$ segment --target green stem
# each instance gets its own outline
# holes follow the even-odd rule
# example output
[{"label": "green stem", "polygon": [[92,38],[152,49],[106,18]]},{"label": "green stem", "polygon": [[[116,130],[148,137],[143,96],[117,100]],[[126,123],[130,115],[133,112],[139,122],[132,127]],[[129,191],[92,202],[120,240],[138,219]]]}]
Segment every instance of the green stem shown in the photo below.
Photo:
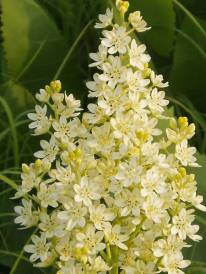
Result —
[{"label": "green stem", "polygon": [[14,156],[15,167],[18,167],[19,165],[19,148],[17,134],[16,127],[14,121],[12,112],[8,104],[4,98],[2,97],[0,97],[0,102],[5,111],[8,118],[9,123],[10,125],[11,133],[13,140],[12,144],[13,148]]},{"label": "green stem", "polygon": [[110,261],[111,257],[111,251],[109,242],[106,236],[105,237],[106,249],[107,255],[107,257]]},{"label": "green stem", "polygon": [[91,25],[92,21],[90,21],[82,30],[67,53],[65,57],[59,67],[53,78],[55,80],[57,80],[59,77],[63,69],[70,57],[77,45],[83,36],[90,25]]},{"label": "green stem", "polygon": [[173,0],[174,3],[187,15],[197,28],[198,28],[205,38],[206,38],[206,33],[204,29],[200,24],[189,10],[185,8],[185,6],[181,4],[178,0]]},{"label": "green stem", "polygon": [[25,66],[23,69],[16,78],[15,81],[16,82],[18,82],[27,71],[31,66],[39,54],[46,43],[47,39],[46,39],[42,41],[39,47],[34,54],[27,64]]},{"label": "green stem", "polygon": [[112,268],[110,272],[110,274],[118,274],[118,266],[119,252],[119,248],[117,246],[113,246],[112,249]]},{"label": "green stem", "polygon": [[183,38],[190,42],[191,44],[192,45],[197,49],[204,59],[206,59],[206,53],[198,44],[197,42],[196,44],[196,41],[192,39],[189,35],[179,29],[176,29],[176,32],[180,34]]},{"label": "green stem", "polygon": [[139,225],[138,224],[135,230],[130,236],[130,238],[124,243],[128,245],[128,243],[129,245],[131,241],[135,239],[140,232],[142,227],[143,221],[144,223],[145,218],[144,217]]},{"label": "green stem", "polygon": [[[18,257],[20,255],[17,253],[4,250],[0,250],[0,254],[14,257]],[[31,263],[28,258],[27,258],[23,256],[22,255],[22,260],[27,261],[25,262]]]},{"label": "green stem", "polygon": [[100,254],[105,261],[108,262],[108,260],[107,256],[104,251],[100,251]]},{"label": "green stem", "polygon": [[[11,269],[9,274],[14,274],[23,256],[24,252],[24,247],[23,247],[17,258],[12,267],[12,269]],[[32,233],[25,243],[25,244],[24,246],[28,244],[30,242],[31,238],[31,236],[37,232],[38,230],[38,228],[36,228]]]}]

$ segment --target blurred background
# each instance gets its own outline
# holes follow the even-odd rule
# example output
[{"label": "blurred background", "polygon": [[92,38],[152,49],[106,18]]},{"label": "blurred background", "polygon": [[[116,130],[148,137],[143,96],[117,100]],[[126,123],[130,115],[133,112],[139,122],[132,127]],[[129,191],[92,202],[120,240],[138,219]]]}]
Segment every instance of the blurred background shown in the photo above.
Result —
[{"label": "blurred background", "polygon": [[[111,0],[0,0],[0,11],[0,274],[27,274],[52,273],[52,270],[42,270],[34,269],[23,252],[23,246],[29,241],[32,231],[17,230],[17,226],[13,222],[14,215],[13,210],[16,201],[10,199],[14,193],[15,186],[12,180],[20,183],[20,167],[22,162],[33,162],[33,153],[39,147],[39,138],[31,136],[28,128],[28,120],[26,115],[34,108],[35,102],[34,94],[55,78],[61,80],[64,88],[80,99],[84,108],[87,104],[87,90],[84,83],[93,76],[88,66],[89,61],[88,56],[89,52],[95,52],[99,43],[98,37],[99,32],[92,27],[99,13],[104,13],[105,9],[111,4]],[[142,34],[137,38],[147,45],[148,51],[152,57],[152,65],[156,72],[163,74],[165,80],[170,82],[170,87],[165,91],[171,103],[169,111],[171,115],[187,115],[191,122],[195,122],[197,132],[191,144],[196,146],[198,150],[197,156],[202,168],[191,170],[196,174],[200,192],[204,197],[206,202],[206,48],[206,0],[130,0],[130,11],[140,10],[148,24],[152,27],[151,31]],[[200,233],[205,239],[188,250],[185,256],[193,261],[189,268],[186,273],[197,274],[206,273],[206,214],[198,214],[196,222],[201,226]]]}]

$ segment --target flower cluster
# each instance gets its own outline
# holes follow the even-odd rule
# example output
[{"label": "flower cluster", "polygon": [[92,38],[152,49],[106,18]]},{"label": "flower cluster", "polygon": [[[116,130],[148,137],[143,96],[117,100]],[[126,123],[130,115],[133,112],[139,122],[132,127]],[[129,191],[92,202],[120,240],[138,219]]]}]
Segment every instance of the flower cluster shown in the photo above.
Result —
[{"label": "flower cluster", "polygon": [[[40,143],[41,149],[34,154],[37,160],[29,165],[22,164],[22,182],[15,196],[22,199],[22,205],[14,207],[18,217],[14,220],[25,228],[37,227],[37,231],[31,238],[31,244],[26,245],[25,251],[31,253],[30,260],[38,267],[56,266],[58,274],[104,274],[108,273],[135,274],[139,273],[150,274],[161,272],[172,274],[185,273],[181,270],[191,263],[183,258],[182,249],[189,246],[187,240],[199,241],[202,237],[197,234],[199,227],[193,223],[195,217],[193,207],[206,212],[202,203],[202,196],[196,195],[197,187],[194,175],[188,173],[187,166],[196,167],[195,148],[188,146],[188,141],[195,133],[195,124],[189,124],[186,116],[175,119],[165,115],[168,103],[163,90],[169,84],[163,82],[163,75],[157,75],[149,67],[150,56],[146,52],[146,46],[136,41],[130,34],[134,31],[141,32],[148,29],[146,22],[142,18],[140,12],[129,13],[128,20],[119,25],[114,23],[112,10],[107,9],[106,14],[100,16],[95,28],[104,28],[98,52],[89,54],[92,60],[91,67],[95,67],[99,70],[88,83],[89,97],[96,98],[96,103],[88,104],[88,112],[83,113],[82,118],[77,118],[81,111],[80,102],[71,95],[61,91],[61,84],[58,80],[52,82],[38,93],[36,97],[40,104],[36,106],[34,113],[28,115],[32,121],[29,126],[33,130],[35,135],[46,135]],[[166,129],[160,127],[160,120],[165,120],[168,125]]]}]

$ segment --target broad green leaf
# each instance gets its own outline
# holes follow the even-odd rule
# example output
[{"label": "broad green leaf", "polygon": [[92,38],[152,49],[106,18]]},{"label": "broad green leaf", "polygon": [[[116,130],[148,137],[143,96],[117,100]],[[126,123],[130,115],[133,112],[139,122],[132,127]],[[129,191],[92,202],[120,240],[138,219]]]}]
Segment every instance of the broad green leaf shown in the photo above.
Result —
[{"label": "broad green leaf", "polygon": [[[202,195],[204,196],[205,203],[206,201],[206,155],[204,154],[197,153],[196,155],[197,159],[197,162],[202,166],[198,168],[193,168],[189,169],[196,175],[196,180],[198,184],[198,192]],[[205,217],[206,219],[206,216]]]},{"label": "broad green leaf", "polygon": [[157,53],[164,56],[169,54],[171,51],[173,46],[175,26],[175,14],[173,8],[172,0],[132,0],[130,2],[131,10],[140,10],[144,18],[152,28],[148,31],[142,34],[143,37],[149,46]]},{"label": "broad green leaf", "polygon": [[[33,106],[35,102],[34,96],[25,88],[22,84],[13,82],[12,81],[8,81],[5,86],[3,91],[2,92],[5,98],[12,109],[12,111],[14,114],[18,113],[23,110],[27,110]],[[15,103],[15,108],[12,108],[12,107]]]},{"label": "broad green leaf", "polygon": [[8,61],[9,73],[13,75],[17,75],[26,60],[29,49],[28,30],[29,32],[29,18],[23,1],[2,0],[1,5],[2,3],[2,21],[3,27],[2,27],[4,43],[4,47]]},{"label": "broad green leaf", "polygon": [[[186,273],[196,274],[199,274],[204,273],[202,269],[206,269],[204,264],[204,268],[202,265],[206,260],[205,248],[206,244],[206,225],[205,227],[206,219],[206,214],[202,212],[198,211],[196,213],[202,221],[198,220],[198,217],[196,221],[200,226],[200,230],[199,234],[203,237],[203,240],[198,243],[193,243],[193,247],[189,250],[188,249],[189,259],[196,261],[200,261],[200,264],[196,263],[194,267],[188,269],[190,270]],[[204,196],[204,205],[206,201],[206,155],[204,154],[197,153],[196,156],[197,158],[197,162],[202,166],[199,168],[190,168],[190,170],[189,171],[195,174],[198,188],[197,193]]]},{"label": "broad green leaf", "polygon": [[[205,104],[206,100],[205,85],[206,60],[202,55],[198,49],[192,43],[179,33],[177,36],[177,38],[174,56],[174,62],[172,70],[170,77],[170,89],[173,95],[177,95],[178,96],[182,94],[186,96],[193,103],[197,110],[205,113]],[[199,47],[205,51],[206,45],[206,40],[202,34],[188,17],[187,16],[184,20],[181,31],[189,36]],[[206,27],[206,21],[200,20],[199,19],[199,23],[204,27]]]},{"label": "broad green leaf", "polygon": [[2,9],[3,11],[2,16],[4,47],[8,64],[8,72],[14,80],[18,79],[30,90],[35,91],[50,81],[51,81],[54,74],[65,55],[67,49],[67,45],[64,39],[61,35],[55,24],[42,7],[37,4],[34,0],[23,0],[19,1],[13,0],[2,0]]}]

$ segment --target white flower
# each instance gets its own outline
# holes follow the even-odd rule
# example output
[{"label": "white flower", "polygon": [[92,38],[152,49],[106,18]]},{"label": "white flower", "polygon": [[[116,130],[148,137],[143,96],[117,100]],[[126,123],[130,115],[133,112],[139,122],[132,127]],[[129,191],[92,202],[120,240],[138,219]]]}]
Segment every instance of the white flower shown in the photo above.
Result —
[{"label": "white flower", "polygon": [[92,130],[91,142],[89,139],[88,144],[88,145],[93,148],[97,151],[106,152],[104,153],[109,153],[113,145],[113,139],[114,139],[111,133],[111,127],[109,123],[105,123],[105,124],[99,127],[94,127]]},{"label": "white flower", "polygon": [[196,241],[198,241],[202,239],[202,237],[198,235],[195,235],[199,229],[199,226],[197,225],[191,225],[195,218],[195,216],[191,214],[195,211],[193,210],[187,210],[184,208],[182,208],[177,216],[174,216],[172,220],[173,222],[173,224],[171,230],[172,235],[174,235],[178,234],[180,238],[180,239],[185,240],[187,236],[193,240]]},{"label": "white flower", "polygon": [[114,91],[108,85],[105,81],[100,80],[98,72],[97,74],[96,72],[93,76],[94,81],[90,81],[86,83],[87,88],[89,89],[89,93],[88,97],[97,97],[106,96],[109,92]]},{"label": "white flower", "polygon": [[71,130],[70,125],[67,121],[67,119],[63,116],[61,116],[59,121],[54,121],[52,125],[55,131],[54,136],[57,138],[61,139],[61,140],[66,142],[70,136],[71,134]]},{"label": "white flower", "polygon": [[108,62],[104,63],[103,66],[103,74],[99,75],[99,79],[103,81],[108,81],[108,85],[112,88],[114,88],[115,87],[117,83],[122,83],[125,79],[126,75],[125,74],[126,69],[122,66],[120,58],[117,56],[109,56],[108,58]]},{"label": "white flower", "polygon": [[111,25],[112,23],[113,15],[113,11],[108,8],[106,11],[106,14],[101,14],[99,15],[99,19],[100,23],[96,23],[95,26],[95,28],[105,28]]},{"label": "white flower", "polygon": [[37,196],[40,201],[41,205],[43,208],[47,208],[49,206],[54,207],[54,208],[58,206],[57,199],[58,201],[58,193],[55,185],[49,185],[48,188],[45,182],[43,182],[40,184],[39,193],[38,191]]},{"label": "white flower", "polygon": [[151,76],[150,74],[151,80],[152,82],[154,87],[163,88],[168,87],[169,84],[167,83],[169,82],[163,83],[163,76],[161,75],[155,75],[154,71],[151,71]]},{"label": "white flower", "polygon": [[44,89],[40,89],[39,93],[37,93],[35,97],[36,97],[38,101],[43,102],[45,103],[49,101],[50,97],[50,94]]},{"label": "white flower", "polygon": [[194,147],[188,147],[188,142],[187,140],[183,140],[181,143],[176,145],[176,151],[175,155],[180,162],[181,162],[183,166],[199,166],[196,162],[196,157],[194,155],[196,152],[196,148]]},{"label": "white flower", "polygon": [[170,256],[164,256],[162,262],[163,266],[159,267],[160,271],[167,272],[169,274],[184,274],[184,272],[180,270],[180,269],[188,267],[190,265],[190,261],[188,260],[183,260],[183,258],[182,254],[174,254]]},{"label": "white flower", "polygon": [[89,55],[91,59],[95,61],[95,62],[90,64],[89,67],[93,67],[97,66],[97,67],[102,65],[102,64],[106,62],[107,58],[107,47],[106,47],[102,45],[100,45],[98,49],[100,50],[96,53],[90,53]]},{"label": "white flower", "polygon": [[69,166],[64,167],[60,165],[60,162],[57,162],[56,165],[56,169],[52,169],[49,175],[53,178],[57,180],[59,182],[63,184],[68,184],[74,180],[75,176],[71,169],[71,166],[67,165]]},{"label": "white flower", "polygon": [[155,88],[156,89],[153,89],[151,93],[147,98],[147,103],[151,111],[155,112],[156,113],[162,113],[164,111],[164,107],[169,104],[169,101],[165,99],[165,92],[163,91],[159,91]]},{"label": "white flower", "polygon": [[141,205],[143,201],[141,196],[139,190],[135,189],[133,191],[127,190],[129,189],[124,189],[121,193],[116,196],[115,197],[115,201],[114,201],[117,206],[121,208],[121,216],[127,216],[130,214],[136,217],[140,215],[140,211]]},{"label": "white flower", "polygon": [[179,254],[184,247],[187,247],[186,243],[181,239],[180,238],[173,235],[169,235],[167,239],[160,239],[154,243],[153,251],[155,256],[158,257],[168,256],[169,257],[174,255],[175,254]]},{"label": "white flower", "polygon": [[164,201],[153,192],[154,193],[149,195],[151,196],[148,196],[143,204],[143,208],[147,217],[148,218],[152,220],[156,223],[160,223],[161,221],[161,219],[166,218],[168,215],[164,209],[163,208],[163,203]]},{"label": "white flower", "polygon": [[66,262],[70,261],[73,257],[72,252],[74,248],[74,242],[71,242],[71,233],[69,232],[67,232],[64,236],[59,239],[58,240],[55,248],[57,253],[58,253],[60,261],[62,262]]},{"label": "white flower", "polygon": [[139,183],[140,179],[140,176],[142,169],[139,165],[138,167],[137,159],[133,158],[135,159],[131,159],[129,163],[124,162],[119,165],[119,169],[117,174],[115,176],[116,179],[121,181],[122,185],[126,187],[127,187],[134,183],[135,184]]},{"label": "white flower", "polygon": [[115,25],[112,31],[104,30],[103,33],[104,37],[101,42],[103,46],[109,48],[108,51],[109,54],[114,54],[118,52],[121,54],[125,54],[127,50],[127,46],[131,40],[131,37],[127,35],[126,29],[127,28],[116,25]]},{"label": "white flower", "polygon": [[201,203],[203,203],[203,196],[200,195],[196,196],[196,193],[193,193],[191,202],[193,205],[193,206],[202,211],[206,212],[206,206],[205,206]]},{"label": "white flower", "polygon": [[94,258],[89,257],[89,261],[91,265],[91,267],[89,269],[90,273],[94,273],[92,272],[95,271],[95,273],[101,272],[103,274],[107,272],[105,271],[108,271],[112,268],[110,267],[109,267],[101,257],[102,256],[99,256],[94,259]]},{"label": "white flower", "polygon": [[30,227],[35,226],[38,222],[38,212],[34,210],[33,212],[32,207],[32,202],[31,200],[27,201],[26,199],[22,199],[22,205],[24,206],[15,206],[14,210],[19,216],[15,218],[15,222],[16,224],[20,224],[25,227]]},{"label": "white flower", "polygon": [[98,186],[95,186],[95,184],[88,180],[88,177],[82,177],[82,178],[79,185],[77,184],[74,185],[74,189],[76,193],[75,197],[74,197],[76,202],[82,202],[87,206],[91,206],[92,202],[92,200],[96,200],[100,199],[101,195],[98,192]]},{"label": "white flower", "polygon": [[134,274],[137,273],[150,274],[154,274],[155,264],[152,262],[146,263],[142,262],[144,261],[138,260],[135,265],[135,270]]},{"label": "white flower", "polygon": [[28,118],[33,121],[33,122],[29,124],[29,128],[32,129],[34,129],[35,135],[40,135],[45,133],[48,132],[48,131],[50,127],[50,122],[47,116],[46,117],[47,111],[47,106],[45,105],[42,107],[38,105],[35,108],[36,113],[32,113],[28,114]]},{"label": "white flower", "polygon": [[83,274],[85,273],[82,268],[81,264],[76,264],[74,259],[71,259],[71,257],[68,261],[64,262],[60,262],[58,265],[58,267],[61,269],[55,274]]},{"label": "white flower", "polygon": [[87,208],[83,206],[79,203],[75,203],[69,202],[71,203],[64,204],[65,211],[62,211],[58,213],[58,217],[61,221],[66,222],[66,229],[70,231],[71,230],[75,227],[79,226],[82,227],[84,226],[86,222],[85,220],[85,216],[87,212]]},{"label": "white flower", "polygon": [[106,208],[107,207],[103,204],[99,204],[101,205],[91,207],[89,210],[90,212],[90,218],[97,230],[103,230],[107,227],[111,226],[110,222],[114,220],[115,216],[114,212],[111,211],[113,210]]},{"label": "white flower", "polygon": [[[170,124],[171,122],[172,129],[167,127],[166,132],[168,140],[172,142],[177,144],[186,139],[186,140],[190,139],[194,136],[195,132],[195,126],[193,123],[189,125],[186,117],[179,117],[178,120],[178,126],[176,120],[175,122],[172,118]],[[181,121],[183,121],[186,120],[186,123]]]},{"label": "white flower", "polygon": [[43,159],[49,162],[53,162],[56,158],[56,156],[58,152],[58,147],[56,143],[56,139],[52,136],[49,142],[45,141],[47,140],[42,140],[40,141],[40,145],[43,150],[39,151],[35,153],[34,152],[34,156],[38,158]]},{"label": "white flower", "polygon": [[93,254],[92,255],[96,254],[100,251],[104,249],[105,249],[106,245],[105,244],[101,242],[104,236],[104,232],[100,231],[95,232],[95,227],[92,225],[88,225],[85,230],[85,234],[81,232],[76,234],[77,242],[76,247],[80,248],[84,248],[88,250],[89,254]]},{"label": "white flower", "polygon": [[105,110],[95,104],[89,104],[88,107],[89,112],[88,113],[84,113],[83,119],[85,123],[93,124],[100,123],[102,122],[100,121],[105,121],[106,117],[106,115]]},{"label": "white flower", "polygon": [[127,241],[129,238],[129,236],[121,233],[121,226],[117,224],[113,227],[109,227],[111,228],[106,229],[105,234],[109,243],[112,245],[115,245],[119,247],[120,249],[127,250],[128,248],[123,242]]},{"label": "white flower", "polygon": [[115,118],[112,117],[110,121],[112,127],[114,131],[113,132],[114,137],[118,139],[122,139],[124,143],[124,144],[128,145],[129,139],[134,133],[134,129],[135,118],[134,113],[131,113],[131,115],[127,115],[125,118],[125,115],[121,112],[117,112]]},{"label": "white flower", "polygon": [[22,182],[21,189],[24,192],[22,193],[26,193],[30,191],[34,188],[37,188],[39,185],[41,181],[41,177],[37,175],[39,175],[35,170],[33,165],[30,165],[28,172],[23,172],[21,175]]},{"label": "white flower", "polygon": [[66,93],[65,94],[64,96],[66,105],[64,109],[63,111],[62,109],[61,115],[66,117],[67,118],[78,116],[80,112],[82,109],[80,107],[81,103],[80,100],[75,100],[74,96],[71,94],[70,93],[68,97]]},{"label": "white flower", "polygon": [[45,234],[43,232],[40,237],[36,236],[37,235],[32,235],[31,239],[32,239],[33,244],[26,245],[24,248],[25,251],[29,253],[32,253],[31,257],[30,255],[30,260],[33,262],[39,259],[43,262],[44,261],[48,258],[50,254],[49,250],[51,245],[51,243],[47,243],[47,239]]},{"label": "white flower", "polygon": [[142,32],[143,32],[151,28],[149,27],[147,27],[147,23],[143,20],[140,12],[138,11],[134,11],[136,12],[130,13],[129,18],[128,17],[130,24],[133,25],[131,26],[137,30],[135,31]]},{"label": "white flower", "polygon": [[131,43],[131,47],[129,51],[130,63],[132,66],[136,67],[141,70],[144,70],[145,66],[150,60],[150,56],[149,55],[144,53],[146,49],[146,46],[144,45],[143,44],[138,46],[135,39],[133,39]]},{"label": "white flower", "polygon": [[142,176],[141,180],[143,188],[142,187],[141,194],[144,198],[145,197],[153,193],[153,191],[154,191],[159,194],[164,194],[168,189],[168,188],[164,180],[165,180],[164,175],[163,177],[159,169],[154,167],[154,168],[149,169],[146,173],[145,176]]},{"label": "white flower", "polygon": [[42,212],[40,215],[40,222],[39,227],[45,234],[47,238],[50,238],[54,236],[61,237],[65,234],[64,231],[64,226],[60,223],[58,221],[57,215],[55,211],[50,217],[48,214]]},{"label": "white flower", "polygon": [[148,79],[143,79],[142,77],[142,73],[139,71],[137,71],[133,72],[132,69],[128,69],[130,70],[127,70],[127,80],[129,91],[135,92],[135,95],[139,90],[139,92],[143,92],[145,91],[145,87],[150,83],[150,80]]}]

